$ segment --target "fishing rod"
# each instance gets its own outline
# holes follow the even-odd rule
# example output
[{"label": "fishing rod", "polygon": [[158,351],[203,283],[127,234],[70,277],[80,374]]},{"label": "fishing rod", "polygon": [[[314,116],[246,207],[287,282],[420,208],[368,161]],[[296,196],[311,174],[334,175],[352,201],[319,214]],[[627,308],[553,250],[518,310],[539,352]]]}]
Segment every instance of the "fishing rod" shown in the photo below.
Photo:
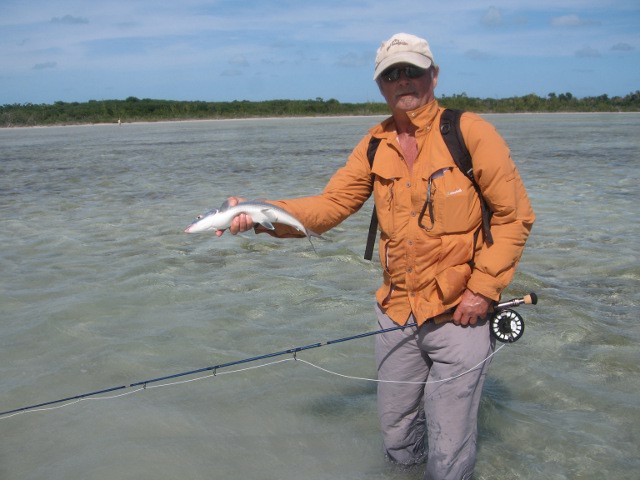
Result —
[{"label": "fishing rod", "polygon": [[[418,326],[416,322],[406,324],[327,341],[314,343],[306,345],[220,364],[196,369],[128,384],[113,387],[19,408],[0,412],[0,417],[7,415],[25,412],[66,402],[84,399],[106,393],[137,387],[146,387],[150,384],[205,372],[210,372],[214,375],[220,369],[289,354],[295,355],[299,352],[367,337]],[[493,315],[490,320],[491,334],[499,341],[506,343],[513,343],[521,337],[524,331],[524,319],[511,308],[524,304],[537,304],[537,295],[533,292],[527,295],[504,302],[495,304],[492,309]],[[436,323],[443,323],[452,319],[452,314],[448,313],[435,318]]]}]

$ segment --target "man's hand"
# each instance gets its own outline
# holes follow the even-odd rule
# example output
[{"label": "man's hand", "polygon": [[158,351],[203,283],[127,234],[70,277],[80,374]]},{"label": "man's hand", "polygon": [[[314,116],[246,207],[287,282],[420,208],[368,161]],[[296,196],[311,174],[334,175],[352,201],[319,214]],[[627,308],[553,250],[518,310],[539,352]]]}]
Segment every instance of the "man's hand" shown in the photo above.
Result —
[{"label": "man's hand", "polygon": [[463,294],[462,298],[453,315],[453,322],[457,325],[467,326],[468,325],[475,325],[479,319],[484,318],[487,314],[492,301],[484,296],[475,293],[467,289]]},{"label": "man's hand", "polygon": [[[246,214],[242,213],[234,218],[229,228],[230,233],[234,235],[243,232],[247,231],[253,228],[254,223],[250,216]],[[246,201],[246,199],[239,197],[229,197],[227,200],[230,206],[234,206],[243,201]],[[217,230],[214,234],[219,237],[224,233],[224,230]]]}]

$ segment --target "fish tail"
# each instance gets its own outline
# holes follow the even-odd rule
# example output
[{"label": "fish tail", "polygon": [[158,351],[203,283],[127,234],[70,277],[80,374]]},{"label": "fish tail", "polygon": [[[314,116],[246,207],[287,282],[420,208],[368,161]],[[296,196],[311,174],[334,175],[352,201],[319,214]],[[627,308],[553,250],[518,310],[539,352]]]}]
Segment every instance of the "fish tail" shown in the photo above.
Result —
[{"label": "fish tail", "polygon": [[316,255],[317,255],[317,252],[314,245],[313,244],[312,239],[311,241],[311,236],[307,236],[308,239],[313,250]]},{"label": "fish tail", "polygon": [[308,238],[315,237],[313,238],[318,238],[324,240],[326,239],[319,234],[318,234],[310,230],[306,229],[305,232]]}]

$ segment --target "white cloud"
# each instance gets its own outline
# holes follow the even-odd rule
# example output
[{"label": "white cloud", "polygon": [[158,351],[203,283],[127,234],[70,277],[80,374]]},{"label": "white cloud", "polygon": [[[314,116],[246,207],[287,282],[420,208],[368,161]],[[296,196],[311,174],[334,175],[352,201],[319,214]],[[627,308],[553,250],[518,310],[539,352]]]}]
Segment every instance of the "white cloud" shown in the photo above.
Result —
[{"label": "white cloud", "polygon": [[34,65],[33,69],[36,70],[41,70],[55,68],[57,67],[57,62],[53,62],[52,61],[48,62],[45,62]]},{"label": "white cloud", "polygon": [[576,27],[588,25],[593,25],[598,23],[590,20],[586,20],[575,14],[566,15],[552,18],[550,24],[554,27]]},{"label": "white cloud", "polygon": [[239,67],[245,67],[249,66],[249,62],[248,61],[244,55],[239,55],[230,59],[228,63]]},{"label": "white cloud", "polygon": [[70,15],[66,15],[62,17],[55,17],[51,19],[51,23],[58,24],[74,25],[89,24],[89,19],[82,17],[77,17]]},{"label": "white cloud", "polygon": [[552,26],[556,27],[571,26],[575,26],[580,24],[580,20],[577,15],[573,14],[574,15],[564,15],[566,16],[552,18],[551,23]]},{"label": "white cloud", "polygon": [[635,50],[635,48],[631,45],[627,43],[622,42],[616,44],[611,47],[611,50],[616,51],[623,51],[627,52]]},{"label": "white cloud", "polygon": [[577,57],[582,58],[597,58],[601,56],[600,52],[598,50],[587,46],[580,49],[575,52]]},{"label": "white cloud", "polygon": [[237,69],[227,69],[229,70],[225,70],[220,73],[220,76],[225,77],[236,77],[243,76],[243,72]]},{"label": "white cloud", "polygon": [[358,67],[363,67],[367,66],[371,64],[371,56],[368,52],[358,53],[353,52],[349,52],[345,54],[340,56],[335,64],[344,67],[351,68]]},{"label": "white cloud", "polygon": [[491,55],[489,53],[475,49],[470,49],[465,52],[465,56],[475,61],[486,61],[491,59]]},{"label": "white cloud", "polygon": [[482,24],[489,27],[497,27],[503,25],[503,17],[501,12],[498,8],[491,6],[482,18]]}]

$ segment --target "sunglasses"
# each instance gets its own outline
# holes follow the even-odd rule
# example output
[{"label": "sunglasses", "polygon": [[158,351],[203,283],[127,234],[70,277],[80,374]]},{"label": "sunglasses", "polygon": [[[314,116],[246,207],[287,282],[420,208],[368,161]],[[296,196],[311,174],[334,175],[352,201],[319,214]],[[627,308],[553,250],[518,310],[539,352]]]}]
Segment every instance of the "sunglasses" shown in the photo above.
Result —
[{"label": "sunglasses", "polygon": [[385,70],[381,75],[382,79],[386,82],[394,82],[400,79],[401,73],[404,73],[406,77],[410,79],[414,79],[422,77],[427,71],[427,69],[423,69],[415,66],[406,66],[402,67],[392,67]]}]

